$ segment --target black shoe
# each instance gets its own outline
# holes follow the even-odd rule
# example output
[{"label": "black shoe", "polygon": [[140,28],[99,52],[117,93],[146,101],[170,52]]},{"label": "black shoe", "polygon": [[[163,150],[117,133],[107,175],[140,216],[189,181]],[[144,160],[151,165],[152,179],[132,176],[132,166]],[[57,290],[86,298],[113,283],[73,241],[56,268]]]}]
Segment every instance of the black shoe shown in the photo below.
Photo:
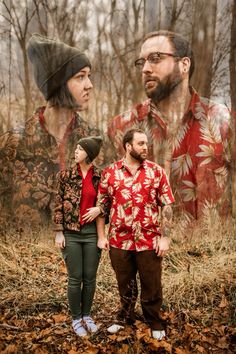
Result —
[{"label": "black shoe", "polygon": [[136,316],[135,313],[130,314],[132,315],[128,315],[126,314],[128,313],[123,310],[122,310],[118,312],[116,318],[117,316],[117,320],[123,322],[123,323],[127,323],[129,325],[133,325],[136,320]]}]

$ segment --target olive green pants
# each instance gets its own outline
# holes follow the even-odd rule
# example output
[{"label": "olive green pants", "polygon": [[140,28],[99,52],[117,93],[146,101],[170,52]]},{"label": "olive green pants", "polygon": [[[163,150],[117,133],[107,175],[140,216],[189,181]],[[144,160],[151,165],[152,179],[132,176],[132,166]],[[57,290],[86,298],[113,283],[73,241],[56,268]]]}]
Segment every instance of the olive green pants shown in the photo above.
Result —
[{"label": "olive green pants", "polygon": [[96,275],[100,258],[101,251],[97,246],[97,236],[96,229],[93,230],[85,225],[79,233],[68,231],[64,232],[66,245],[62,252],[68,272],[68,288],[67,292],[69,305],[73,320],[74,319],[79,319],[83,316],[89,315],[91,309],[95,291],[96,283]]}]

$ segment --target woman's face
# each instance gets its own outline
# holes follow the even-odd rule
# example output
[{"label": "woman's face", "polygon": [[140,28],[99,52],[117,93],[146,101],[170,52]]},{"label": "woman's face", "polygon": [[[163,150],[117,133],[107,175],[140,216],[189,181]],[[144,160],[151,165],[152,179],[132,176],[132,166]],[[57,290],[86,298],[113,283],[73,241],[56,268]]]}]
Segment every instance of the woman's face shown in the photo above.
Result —
[{"label": "woman's face", "polygon": [[75,161],[76,163],[80,163],[84,161],[88,155],[87,154],[83,148],[78,144],[75,151]]},{"label": "woman's face", "polygon": [[79,107],[78,109],[82,111],[87,109],[88,107],[88,102],[90,98],[90,93],[93,86],[90,79],[90,69],[89,67],[85,67],[77,73],[67,81],[67,85],[70,92],[76,101]]}]

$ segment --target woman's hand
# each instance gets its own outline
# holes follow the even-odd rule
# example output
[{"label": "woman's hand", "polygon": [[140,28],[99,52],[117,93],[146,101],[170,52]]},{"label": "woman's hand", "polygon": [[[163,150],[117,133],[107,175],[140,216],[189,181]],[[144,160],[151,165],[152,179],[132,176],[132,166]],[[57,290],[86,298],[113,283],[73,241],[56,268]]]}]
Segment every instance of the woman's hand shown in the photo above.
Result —
[{"label": "woman's hand", "polygon": [[83,221],[90,222],[94,220],[101,212],[100,208],[98,207],[94,207],[86,209],[88,210],[87,213],[83,215]]},{"label": "woman's hand", "polygon": [[62,231],[58,231],[60,232],[56,232],[55,241],[56,248],[57,247],[61,249],[64,249],[65,247],[65,237]]}]

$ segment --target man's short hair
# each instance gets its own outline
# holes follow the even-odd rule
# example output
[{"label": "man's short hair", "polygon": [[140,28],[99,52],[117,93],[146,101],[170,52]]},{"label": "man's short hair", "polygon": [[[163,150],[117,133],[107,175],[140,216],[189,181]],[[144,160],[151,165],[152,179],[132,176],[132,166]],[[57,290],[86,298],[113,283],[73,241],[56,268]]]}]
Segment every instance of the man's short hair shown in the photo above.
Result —
[{"label": "man's short hair", "polygon": [[195,65],[194,60],[194,55],[189,42],[181,35],[177,33],[166,30],[160,30],[158,31],[151,32],[147,34],[146,34],[144,38],[143,43],[148,39],[152,38],[153,37],[162,36],[167,37],[175,52],[174,53],[174,54],[181,58],[185,57],[189,58],[191,62],[189,74],[189,78],[191,78],[192,74],[193,74]]},{"label": "man's short hair", "polygon": [[51,107],[62,108],[74,109],[78,109],[80,107],[79,106],[75,99],[72,95],[68,88],[67,83],[66,83],[60,87],[55,93],[54,95],[49,98],[49,103]]},{"label": "man's short hair", "polygon": [[130,129],[127,131],[126,132],[123,137],[123,142],[122,140],[124,150],[126,151],[126,145],[127,143],[131,144],[133,140],[134,134],[137,133],[145,134],[145,133],[142,129],[136,128],[132,128],[134,129]]}]

